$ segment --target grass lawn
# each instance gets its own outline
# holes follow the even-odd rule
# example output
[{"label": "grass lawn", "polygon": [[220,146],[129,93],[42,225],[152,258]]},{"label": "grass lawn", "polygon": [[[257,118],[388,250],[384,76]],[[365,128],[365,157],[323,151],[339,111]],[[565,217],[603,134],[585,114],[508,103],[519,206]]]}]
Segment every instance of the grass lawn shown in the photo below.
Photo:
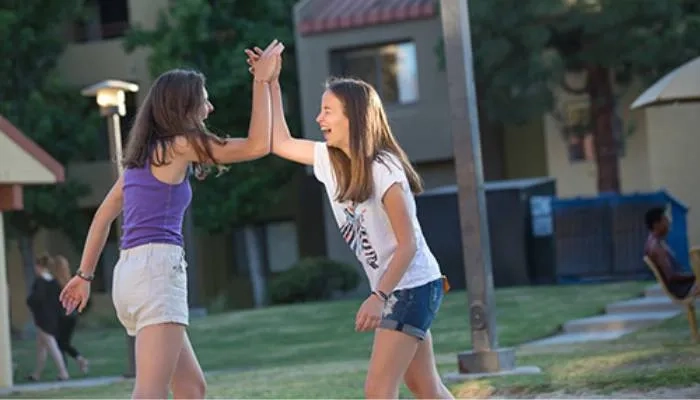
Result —
[{"label": "grass lawn", "polygon": [[[210,397],[285,398],[295,397],[352,398],[362,397],[362,385],[371,343],[371,334],[358,334],[353,331],[353,318],[360,301],[356,300],[280,307],[215,315],[193,320],[190,334],[202,366],[208,371],[240,368],[250,370],[212,374],[208,379]],[[455,394],[465,397],[498,395],[523,397],[536,393],[553,393],[592,390],[610,391],[625,388],[643,389],[700,382],[700,351],[690,345],[687,325],[681,317],[653,329],[639,332],[616,341],[549,351],[521,350],[518,354],[519,365],[538,365],[546,371],[541,375],[503,378],[458,384],[451,387]],[[608,303],[637,296],[649,282],[629,282],[599,285],[511,288],[496,291],[500,346],[513,346],[552,334],[567,320],[597,314]],[[465,292],[452,292],[447,297],[432,330],[441,370],[446,373],[456,370],[455,353],[470,348]],[[125,342],[122,330],[105,330],[78,332],[75,343],[92,361],[92,375],[117,375],[123,371]],[[125,382],[109,386],[84,389],[23,393],[27,397],[62,397],[81,398],[128,397],[132,383]],[[33,349],[31,342],[16,342],[14,346],[14,358],[19,364],[19,381],[32,369]],[[46,378],[56,376],[51,365],[45,373]]]}]

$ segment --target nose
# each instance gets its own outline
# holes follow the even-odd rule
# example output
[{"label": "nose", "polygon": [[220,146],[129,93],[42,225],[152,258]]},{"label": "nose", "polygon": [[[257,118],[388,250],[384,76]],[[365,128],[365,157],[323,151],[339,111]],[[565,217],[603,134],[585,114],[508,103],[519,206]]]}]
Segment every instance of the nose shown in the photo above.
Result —
[{"label": "nose", "polygon": [[321,122],[322,117],[322,113],[319,113],[316,118],[316,122],[320,124]]},{"label": "nose", "polygon": [[210,103],[208,103],[209,113],[212,113],[214,110],[214,106]]}]

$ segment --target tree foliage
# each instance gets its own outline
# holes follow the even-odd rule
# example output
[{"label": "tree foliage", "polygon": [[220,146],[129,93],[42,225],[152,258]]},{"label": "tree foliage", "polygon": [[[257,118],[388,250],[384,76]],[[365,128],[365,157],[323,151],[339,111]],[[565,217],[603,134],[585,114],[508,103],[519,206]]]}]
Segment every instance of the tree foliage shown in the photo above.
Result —
[{"label": "tree foliage", "polygon": [[[180,0],[170,4],[169,8],[161,13],[156,27],[150,30],[135,26],[126,37],[126,47],[129,52],[144,47],[150,49],[149,67],[152,75],[156,76],[172,68],[194,68],[207,75],[207,88],[215,110],[206,122],[214,132],[224,136],[246,136],[249,125],[252,93],[251,76],[248,71],[244,49],[256,45],[263,47],[272,39],[277,38],[285,44],[283,73],[280,80],[288,95],[288,110],[294,110],[297,103],[294,99],[297,92],[293,39],[292,0],[224,1]],[[290,164],[272,156],[259,160],[232,165],[228,171],[218,177],[195,183],[193,205],[195,224],[211,231],[220,231],[235,223],[247,222],[265,212],[279,200],[279,187],[290,177],[293,170]],[[288,118],[291,129],[296,132],[299,123],[296,118]],[[295,111],[289,115],[299,115]]]},{"label": "tree foliage", "polygon": [[[97,141],[97,130],[99,126],[99,116],[92,105],[92,100],[82,98],[77,88],[71,87],[61,82],[56,74],[56,66],[67,43],[64,27],[81,16],[83,0],[18,0],[6,2],[0,8],[0,37],[4,38],[0,45],[0,73],[4,78],[0,83],[0,113],[14,125],[65,166],[69,162],[91,160]],[[79,197],[88,194],[89,188],[75,181],[67,180],[64,184],[28,186],[24,188],[24,210],[9,213],[7,220],[11,233],[30,240],[40,228],[57,229],[63,230],[77,244],[84,233],[87,221],[78,206]]]},{"label": "tree foliage", "polygon": [[[517,123],[540,117],[544,112],[556,112],[555,91],[563,89],[574,94],[588,95],[590,102],[590,120],[585,130],[593,133],[598,171],[598,186],[600,191],[619,191],[618,145],[620,129],[614,125],[617,100],[634,82],[647,85],[700,52],[700,6],[693,0],[570,0],[470,0],[470,11],[475,70],[480,107],[489,122]],[[580,72],[586,77],[584,86],[574,87],[565,80],[566,72]],[[562,131],[565,135],[577,134],[581,131]]]}]

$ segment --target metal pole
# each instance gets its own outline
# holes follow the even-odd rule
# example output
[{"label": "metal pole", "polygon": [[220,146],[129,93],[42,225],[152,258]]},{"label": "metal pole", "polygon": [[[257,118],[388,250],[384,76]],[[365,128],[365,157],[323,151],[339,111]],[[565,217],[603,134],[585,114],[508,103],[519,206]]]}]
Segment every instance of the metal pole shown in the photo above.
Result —
[{"label": "metal pole", "polygon": [[[112,162],[112,169],[115,182],[123,173],[123,167],[121,162],[123,158],[121,129],[120,122],[120,116],[118,112],[118,107],[109,107],[102,111],[107,117],[109,133],[110,154],[110,158]],[[126,334],[127,350],[127,368],[123,376],[129,378],[135,377],[135,338]],[[113,226],[117,239],[118,245],[121,239],[122,221],[122,215],[119,214]],[[107,272],[106,280],[107,290],[111,290],[113,271],[113,265]]]},{"label": "metal pole", "polygon": [[515,352],[511,349],[498,349],[492,270],[482,163],[479,125],[469,21],[468,0],[440,0],[449,93],[450,116],[457,182],[462,246],[470,317],[471,336],[473,351],[458,354],[459,372],[463,374],[495,372],[513,369],[515,364]]}]

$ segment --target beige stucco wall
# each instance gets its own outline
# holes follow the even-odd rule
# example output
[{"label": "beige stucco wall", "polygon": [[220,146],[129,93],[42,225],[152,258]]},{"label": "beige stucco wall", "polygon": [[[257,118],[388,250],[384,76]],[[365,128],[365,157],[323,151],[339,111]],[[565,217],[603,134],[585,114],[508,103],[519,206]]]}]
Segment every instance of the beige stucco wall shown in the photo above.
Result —
[{"label": "beige stucco wall", "polygon": [[412,104],[400,105],[387,105],[386,110],[394,133],[413,162],[421,163],[442,160],[452,159],[452,144],[450,136],[449,125],[444,122],[449,120],[446,76],[444,72],[440,71],[435,47],[441,34],[440,19],[430,19],[367,27],[362,29],[353,29],[314,35],[296,37],[296,56],[299,74],[303,132],[305,136],[314,139],[320,139],[321,135],[315,119],[319,111],[324,82],[331,72],[330,51],[355,47],[377,45],[400,41],[411,40],[415,43],[418,78],[418,101]]},{"label": "beige stucco wall", "polygon": [[700,244],[700,191],[699,180],[696,175],[699,163],[698,152],[700,148],[700,136],[697,131],[700,124],[700,103],[651,107],[639,111],[635,111],[635,115],[646,120],[648,142],[651,185],[655,188],[667,190],[689,208],[688,219],[688,232],[690,246]]},{"label": "beige stucco wall", "polygon": [[[58,64],[58,70],[61,77],[69,83],[81,86],[86,86],[107,79],[119,79],[132,81],[140,84],[142,89],[138,94],[140,102],[151,82],[147,64],[148,51],[142,48],[128,55],[123,47],[123,39],[117,38],[86,43],[73,43],[67,47]],[[144,28],[155,28],[159,12],[167,7],[169,0],[129,0],[129,16],[131,26],[140,26]]]},{"label": "beige stucco wall", "polygon": [[4,132],[0,131],[0,182],[13,183],[46,183],[55,182],[56,178],[50,170],[26,152],[6,135]]},{"label": "beige stucco wall", "polygon": [[[562,136],[559,123],[549,114],[544,116],[546,154],[548,162],[548,174],[556,179],[558,195],[563,197],[593,195],[597,194],[597,169],[594,161],[569,162],[567,146]],[[649,154],[647,140],[646,123],[642,115],[630,113],[629,106],[639,93],[639,89],[633,88],[625,91],[619,100],[619,111],[625,126],[624,131],[631,123],[635,129],[626,138],[625,147],[625,153],[620,160],[620,175],[622,192],[644,191],[652,189],[650,177],[650,167],[648,159]],[[588,96],[576,96],[567,92],[559,91],[556,96],[561,107],[568,101],[585,101]],[[582,81],[580,76],[572,76],[568,79],[572,86],[579,87]]]}]

